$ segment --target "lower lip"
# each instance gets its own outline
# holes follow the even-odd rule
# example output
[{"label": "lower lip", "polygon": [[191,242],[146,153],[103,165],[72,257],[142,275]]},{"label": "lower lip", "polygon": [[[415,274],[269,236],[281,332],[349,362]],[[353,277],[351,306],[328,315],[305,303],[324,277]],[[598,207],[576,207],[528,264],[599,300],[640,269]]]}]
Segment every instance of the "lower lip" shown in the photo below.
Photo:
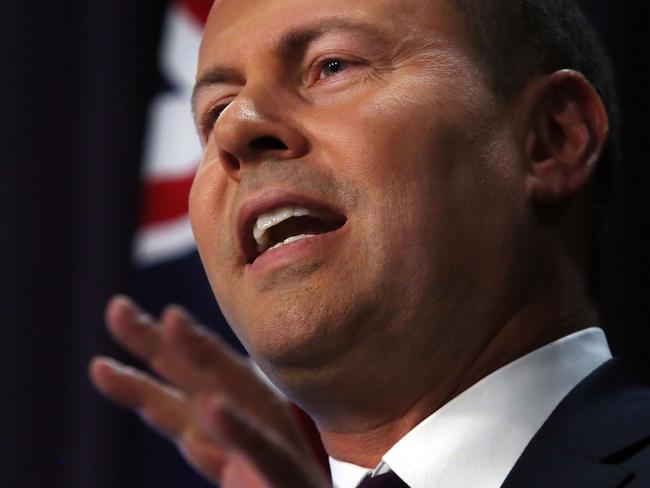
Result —
[{"label": "lower lip", "polygon": [[294,264],[298,261],[323,254],[334,244],[333,240],[342,236],[347,230],[347,224],[344,224],[342,227],[330,232],[324,233],[301,239],[267,251],[262,254],[245,267],[252,273],[259,275],[276,269],[280,267],[288,266]]}]

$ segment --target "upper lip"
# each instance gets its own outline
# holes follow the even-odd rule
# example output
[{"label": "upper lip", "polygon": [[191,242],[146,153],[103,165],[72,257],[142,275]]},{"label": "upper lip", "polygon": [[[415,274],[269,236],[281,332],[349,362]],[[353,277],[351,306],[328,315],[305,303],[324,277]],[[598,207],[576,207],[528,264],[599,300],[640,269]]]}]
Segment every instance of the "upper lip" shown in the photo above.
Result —
[{"label": "upper lip", "polygon": [[301,207],[336,218],[346,219],[343,213],[330,204],[305,195],[284,191],[267,191],[248,198],[240,205],[237,221],[237,231],[241,251],[247,263],[252,263],[259,255],[253,235],[253,228],[258,217],[262,214],[284,206],[290,206]]}]

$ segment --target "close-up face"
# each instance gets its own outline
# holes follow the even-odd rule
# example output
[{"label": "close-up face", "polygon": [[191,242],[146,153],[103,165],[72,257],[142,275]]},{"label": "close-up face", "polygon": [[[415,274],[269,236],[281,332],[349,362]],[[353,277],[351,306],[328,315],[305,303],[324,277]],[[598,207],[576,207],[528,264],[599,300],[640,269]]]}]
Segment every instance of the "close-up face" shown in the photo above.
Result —
[{"label": "close-up face", "polygon": [[506,107],[496,101],[477,62],[462,17],[444,1],[390,0],[217,0],[210,16],[200,54],[194,110],[205,153],[191,192],[190,211],[194,233],[209,280],[225,316],[251,354],[264,366],[277,368],[384,362],[388,353],[397,362],[433,352],[430,344],[467,333],[469,346],[449,347],[440,354],[470,354],[472,341],[483,343],[493,331],[472,329],[483,316],[484,292],[489,289],[494,299],[518,271],[507,264],[521,247],[519,230],[526,225],[526,204],[521,182],[523,178]]}]

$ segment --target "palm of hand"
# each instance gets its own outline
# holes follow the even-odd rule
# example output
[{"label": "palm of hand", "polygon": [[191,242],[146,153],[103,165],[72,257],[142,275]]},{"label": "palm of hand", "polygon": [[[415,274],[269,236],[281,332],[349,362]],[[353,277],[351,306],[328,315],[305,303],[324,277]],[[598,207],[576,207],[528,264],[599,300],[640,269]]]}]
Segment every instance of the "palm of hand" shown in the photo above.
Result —
[{"label": "palm of hand", "polygon": [[151,427],[175,442],[184,458],[205,477],[223,488],[324,487],[328,485],[314,457],[303,453],[311,452],[288,403],[265,383],[249,362],[231,349],[212,333],[194,324],[192,318],[179,307],[168,307],[158,324],[125,297],[116,297],[107,306],[108,328],[117,341],[133,354],[147,363],[161,379],[105,358],[95,358],[90,367],[91,378],[99,390],[110,399],[137,412]]}]

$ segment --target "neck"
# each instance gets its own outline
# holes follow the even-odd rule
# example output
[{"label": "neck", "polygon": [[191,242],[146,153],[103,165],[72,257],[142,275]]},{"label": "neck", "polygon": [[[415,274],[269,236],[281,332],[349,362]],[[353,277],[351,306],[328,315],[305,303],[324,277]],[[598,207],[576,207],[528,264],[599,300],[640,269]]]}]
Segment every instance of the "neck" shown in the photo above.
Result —
[{"label": "neck", "polygon": [[[542,286],[540,292],[512,311],[492,339],[469,359],[460,357],[457,362],[444,364],[430,363],[430,387],[425,394],[409,400],[400,411],[392,410],[390,415],[379,422],[359,428],[347,429],[332,428],[325,423],[317,422],[326,449],[333,458],[373,469],[380,461],[384,453],[412,429],[441,407],[486,376],[513,361],[539,348],[569,334],[598,323],[598,314],[581,284],[582,280],[558,280],[556,275],[553,279],[548,279],[548,286]],[[573,286],[558,286],[558,283],[572,283]]]}]

